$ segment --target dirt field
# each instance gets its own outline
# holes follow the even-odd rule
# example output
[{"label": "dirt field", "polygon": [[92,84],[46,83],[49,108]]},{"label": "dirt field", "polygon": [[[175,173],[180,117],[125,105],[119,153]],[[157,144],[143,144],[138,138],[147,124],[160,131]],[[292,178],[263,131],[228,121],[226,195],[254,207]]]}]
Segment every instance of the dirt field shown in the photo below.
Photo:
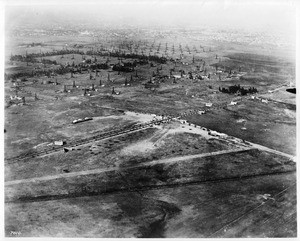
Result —
[{"label": "dirt field", "polygon": [[[32,45],[32,36],[12,37],[6,47],[6,75],[27,74],[27,77],[6,78],[5,86],[5,235],[11,237],[16,233],[21,237],[30,237],[171,238],[296,237],[296,165],[290,156],[294,156],[296,152],[296,95],[285,90],[295,84],[295,67],[292,50],[281,49],[273,46],[255,46],[213,39],[211,32],[185,32],[180,30],[163,34],[141,30],[134,39],[125,37],[126,33],[116,30],[97,32],[99,38],[83,35],[76,36],[71,32],[61,36],[35,36],[36,45]],[[132,72],[113,71],[112,65],[137,61],[154,55],[167,58],[167,62],[150,61],[137,64]],[[259,92],[246,95],[222,93],[219,88],[227,88],[238,84],[244,88],[255,87]],[[11,55],[25,54],[45,54],[36,58],[34,63],[10,60]],[[34,71],[56,71],[60,69],[67,70],[62,74],[29,76]],[[65,49],[95,52],[92,54],[52,54]],[[94,61],[98,64],[108,64],[109,68],[93,71],[87,60]],[[82,72],[71,73],[67,66],[82,64]],[[155,80],[159,85],[153,89],[145,88],[145,83]],[[111,57],[115,50],[128,55],[124,57]],[[58,65],[42,64],[42,59],[56,61]],[[87,117],[93,118],[74,125],[73,121]],[[259,144],[266,149],[257,149],[250,143]],[[139,58],[127,57],[134,52]],[[54,141],[62,141],[61,146]]]}]

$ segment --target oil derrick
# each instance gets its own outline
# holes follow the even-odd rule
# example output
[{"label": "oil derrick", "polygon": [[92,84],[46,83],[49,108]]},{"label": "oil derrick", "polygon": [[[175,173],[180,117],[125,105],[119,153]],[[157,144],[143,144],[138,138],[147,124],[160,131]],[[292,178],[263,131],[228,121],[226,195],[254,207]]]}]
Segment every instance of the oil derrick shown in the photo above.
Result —
[{"label": "oil derrick", "polygon": [[118,75],[120,75],[120,70],[118,70]]},{"label": "oil derrick", "polygon": [[231,68],[228,73],[228,76],[226,77],[230,77],[231,75]]},{"label": "oil derrick", "polygon": [[177,83],[175,77],[173,77],[173,83],[176,84]]},{"label": "oil derrick", "polygon": [[137,76],[138,78],[137,71],[136,69],[135,76],[136,78]]},{"label": "oil derrick", "polygon": [[219,73],[219,80],[221,80],[221,73]]},{"label": "oil derrick", "polygon": [[130,81],[131,82],[133,82],[133,76],[131,74]]},{"label": "oil derrick", "polygon": [[66,93],[67,91],[66,85],[64,85],[64,89],[63,92]]},{"label": "oil derrick", "polygon": [[102,82],[100,77],[99,84],[100,88],[102,86]]},{"label": "oil derrick", "polygon": [[125,77],[125,81],[124,85],[127,86],[128,85],[127,78],[128,77]]},{"label": "oil derrick", "polygon": [[193,55],[192,63],[195,63],[195,59]]},{"label": "oil derrick", "polygon": [[208,79],[210,79],[210,72],[208,75]]},{"label": "oil derrick", "polygon": [[83,96],[86,96],[87,92],[85,87],[84,90]]},{"label": "oil derrick", "polygon": [[92,91],[95,91],[95,88],[93,83],[92,86]]},{"label": "oil derrick", "polygon": [[152,77],[154,77],[155,76],[155,72],[153,70]]},{"label": "oil derrick", "polygon": [[55,80],[55,85],[58,85],[57,78]]},{"label": "oil derrick", "polygon": [[218,55],[216,55],[215,58],[216,60],[218,57]]},{"label": "oil derrick", "polygon": [[22,104],[25,105],[26,104],[25,97],[22,97]]},{"label": "oil derrick", "polygon": [[71,71],[71,78],[74,78],[73,73],[73,71]]},{"label": "oil derrick", "polygon": [[97,69],[96,71],[96,77],[100,76],[99,75],[99,73]]},{"label": "oil derrick", "polygon": [[76,86],[75,81],[73,81],[73,88],[77,87]]},{"label": "oil derrick", "polygon": [[82,60],[85,60],[86,59],[84,55],[82,55]]},{"label": "oil derrick", "polygon": [[93,78],[92,73],[90,73],[90,75],[89,79],[92,80]]},{"label": "oil derrick", "polygon": [[181,74],[181,79],[183,76],[183,70],[180,70]]},{"label": "oil derrick", "polygon": [[34,98],[36,102],[38,99],[36,92]]},{"label": "oil derrick", "polygon": [[114,87],[112,87],[112,95],[116,94],[116,93],[114,89]]},{"label": "oil derrick", "polygon": [[170,79],[172,75],[172,70],[170,70]]}]

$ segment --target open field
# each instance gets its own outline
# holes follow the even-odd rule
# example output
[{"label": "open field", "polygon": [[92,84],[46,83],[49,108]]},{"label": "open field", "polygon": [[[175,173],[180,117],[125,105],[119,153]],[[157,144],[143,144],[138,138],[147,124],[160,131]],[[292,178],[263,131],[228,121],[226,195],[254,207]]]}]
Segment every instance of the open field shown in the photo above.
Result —
[{"label": "open field", "polygon": [[[42,35],[37,31],[29,32],[25,29],[10,40],[6,47],[5,88],[5,236],[13,236],[14,232],[21,237],[64,237],[129,238],[136,237],[169,238],[296,237],[296,163],[296,95],[285,90],[295,86],[295,61],[293,57],[293,49],[265,44],[252,45],[247,42],[227,42],[226,37],[231,37],[235,33],[222,33],[205,30],[193,31],[174,30],[164,31],[107,29],[97,30],[45,30]],[[221,92],[222,88],[228,89],[233,86],[240,86],[245,89],[256,89],[255,93],[231,93]]]}]

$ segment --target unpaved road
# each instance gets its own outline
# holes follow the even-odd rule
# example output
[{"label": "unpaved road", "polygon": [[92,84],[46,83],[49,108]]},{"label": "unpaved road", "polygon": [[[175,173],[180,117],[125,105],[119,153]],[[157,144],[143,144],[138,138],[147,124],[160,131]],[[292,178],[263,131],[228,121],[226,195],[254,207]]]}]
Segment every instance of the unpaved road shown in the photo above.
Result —
[{"label": "unpaved road", "polygon": [[116,167],[97,169],[83,171],[68,173],[64,173],[55,175],[38,177],[33,178],[23,179],[5,182],[6,187],[7,186],[25,183],[35,182],[42,181],[47,181],[62,178],[76,177],[77,176],[95,174],[103,173],[113,171],[125,170],[132,169],[140,167],[148,166],[152,166],[157,164],[168,163],[176,162],[181,161],[185,161],[190,160],[196,158],[200,158],[210,156],[220,155],[229,153],[233,153],[248,150],[253,149],[252,147],[250,148],[241,148],[229,150],[225,150],[207,153],[203,153],[199,154],[191,155],[180,156],[176,157],[157,160],[145,163],[143,163],[127,167],[122,168]]}]

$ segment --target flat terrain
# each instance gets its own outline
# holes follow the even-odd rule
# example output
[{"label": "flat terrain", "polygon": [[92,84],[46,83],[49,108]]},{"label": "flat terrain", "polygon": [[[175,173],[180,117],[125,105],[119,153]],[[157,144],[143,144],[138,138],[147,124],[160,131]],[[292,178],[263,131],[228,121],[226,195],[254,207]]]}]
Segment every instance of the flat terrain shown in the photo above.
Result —
[{"label": "flat terrain", "polygon": [[[291,50],[243,43],[233,43],[210,38],[210,33],[189,32],[155,33],[144,30],[136,34],[136,38],[126,37],[126,31],[97,32],[99,38],[71,33],[60,36],[35,36],[36,44],[32,44],[33,37],[28,35],[11,37],[7,50],[5,72],[5,236],[35,237],[160,238],[198,238],[297,237],[296,200],[296,95],[285,90],[295,86],[295,65]],[[257,89],[256,93],[224,93],[219,90],[233,86]],[[112,69],[126,64],[135,67],[126,72]],[[72,121],[89,117],[86,121],[76,123]]]}]

